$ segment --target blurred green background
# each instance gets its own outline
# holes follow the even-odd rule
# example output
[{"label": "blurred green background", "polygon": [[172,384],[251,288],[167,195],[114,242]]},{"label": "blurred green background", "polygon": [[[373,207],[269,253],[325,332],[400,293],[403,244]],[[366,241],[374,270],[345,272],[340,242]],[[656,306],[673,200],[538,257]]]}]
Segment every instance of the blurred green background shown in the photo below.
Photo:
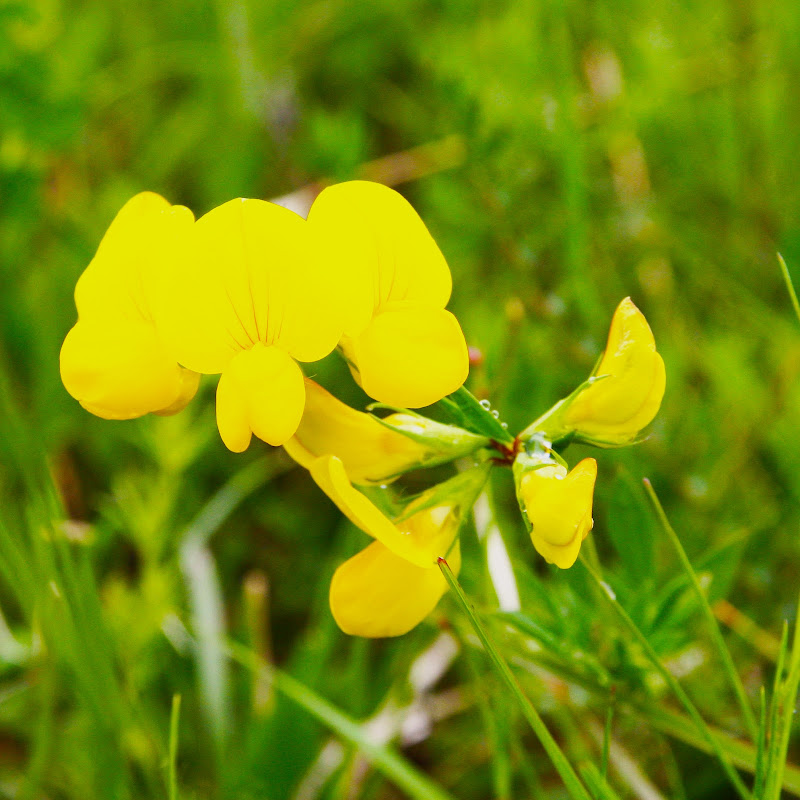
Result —
[{"label": "blurred green background", "polygon": [[[181,796],[203,798],[392,798],[405,796],[310,716],[229,661],[215,638],[218,630],[259,651],[356,719],[415,702],[425,710],[423,732],[390,731],[419,769],[458,798],[564,796],[543,754],[477,653],[464,646],[438,683],[416,696],[408,669],[459,613],[446,599],[429,622],[397,641],[365,642],[338,633],[326,607],[332,569],[365,541],[286,457],[257,441],[243,457],[226,452],[214,427],[212,380],[183,415],[119,423],[94,419],[64,392],[58,373],[59,345],[75,318],[73,287],[117,210],[137,191],[152,189],[200,214],[235,196],[274,198],[328,182],[363,176],[395,185],[417,208],[449,261],[455,281],[451,308],[483,358],[470,374],[471,391],[490,398],[514,432],[585,378],[602,349],[613,308],[628,294],[645,311],[667,366],[667,394],[648,440],[635,448],[601,453],[593,539],[621,599],[666,658],[683,665],[687,687],[712,722],[737,733],[734,706],[709,655],[691,596],[643,502],[639,479],[649,475],[711,595],[745,635],[731,635],[730,645],[752,696],[768,677],[783,617],[792,617],[800,570],[800,334],[776,260],[777,250],[800,271],[800,14],[794,0],[410,0],[239,1],[45,0],[0,4],[0,514],[3,532],[0,600],[0,798],[166,798],[170,702],[182,694],[177,765]],[[641,710],[671,703],[638,654],[596,605],[581,574],[546,568],[527,542],[509,480],[501,475],[492,488],[531,629],[513,634],[498,626],[505,647],[537,662],[525,684],[569,753],[578,760],[599,758],[595,731],[608,706],[608,681],[592,684],[573,657],[577,648],[595,660],[622,697],[613,735],[665,797],[732,797],[713,761]],[[474,531],[466,530],[464,584],[481,609],[497,606]],[[320,379],[347,401],[363,403],[335,356],[318,366]],[[614,777],[623,796],[641,796],[622,771]],[[204,590],[217,576],[222,604]]]}]

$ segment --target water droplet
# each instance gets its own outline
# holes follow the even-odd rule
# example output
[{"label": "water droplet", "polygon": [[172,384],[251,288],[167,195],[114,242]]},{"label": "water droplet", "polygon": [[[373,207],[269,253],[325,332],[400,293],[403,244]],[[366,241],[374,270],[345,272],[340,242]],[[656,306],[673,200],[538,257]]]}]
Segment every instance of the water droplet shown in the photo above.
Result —
[{"label": "water droplet", "polygon": [[481,408],[482,407],[487,410],[491,409],[491,404],[489,400],[488,399],[484,399],[480,401]]},{"label": "water droplet", "polygon": [[499,411],[497,410],[493,410],[491,413],[494,418],[497,419],[499,418]]},{"label": "water droplet", "polygon": [[502,428],[507,429],[508,427],[508,423],[506,422],[502,422],[501,425]]}]

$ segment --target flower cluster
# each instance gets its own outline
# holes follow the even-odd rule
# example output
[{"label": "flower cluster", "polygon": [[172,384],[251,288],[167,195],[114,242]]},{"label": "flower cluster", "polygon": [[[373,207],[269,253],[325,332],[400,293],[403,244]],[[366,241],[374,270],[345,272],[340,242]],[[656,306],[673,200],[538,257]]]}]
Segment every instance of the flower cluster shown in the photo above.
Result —
[{"label": "flower cluster", "polygon": [[[560,569],[572,566],[591,527],[597,462],[587,457],[570,470],[560,452],[574,440],[605,448],[631,444],[657,413],[665,388],[664,366],[645,318],[628,298],[614,313],[606,349],[589,379],[515,437],[462,386],[468,374],[468,351],[458,320],[445,308],[452,289],[448,265],[417,213],[397,192],[378,184],[356,181],[330,187],[321,193],[305,220],[284,208],[258,200],[233,200],[200,217],[149,192],[135,196],[117,215],[75,290],[78,319],[60,351],[63,385],[88,411],[111,420],[179,412],[194,397],[201,374],[219,375],[215,410],[221,439],[234,452],[246,450],[253,434],[269,444],[282,446],[351,521],[374,541],[336,569],[330,588],[331,612],[344,632],[373,638],[407,633],[433,610],[447,587],[437,562],[444,557],[456,573],[460,565],[459,530],[496,464],[512,465],[521,509],[535,550]],[[383,417],[350,408],[304,375],[299,364],[319,360],[338,348],[363,390],[391,413]],[[409,471],[456,462],[454,476],[399,504],[390,484]],[[425,416],[412,410],[431,407]]]},{"label": "flower cluster", "polygon": [[224,443],[235,452],[246,450],[253,434],[272,445],[281,445],[294,435],[303,416],[306,388],[298,362],[317,362],[339,346],[364,391],[378,401],[411,408],[427,406],[460,387],[468,375],[468,352],[457,318],[445,309],[451,290],[451,276],[444,258],[416,212],[397,192],[375,183],[354,181],[327,188],[316,200],[307,220],[280,206],[259,200],[239,199],[225,203],[196,220],[191,212],[152,193],[137,194],[116,216],[75,290],[78,321],[66,338],[60,356],[64,386],[88,411],[109,419],[130,419],[149,413],[173,413],[182,409],[196,392],[199,374],[221,375],[217,390],[217,424]]}]

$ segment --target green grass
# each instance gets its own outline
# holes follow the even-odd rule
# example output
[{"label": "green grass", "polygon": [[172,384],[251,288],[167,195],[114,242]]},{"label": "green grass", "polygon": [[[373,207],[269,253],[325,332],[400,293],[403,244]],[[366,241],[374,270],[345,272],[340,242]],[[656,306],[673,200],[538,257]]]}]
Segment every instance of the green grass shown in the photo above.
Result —
[{"label": "green grass", "polygon": [[[326,605],[330,576],[362,539],[284,454],[257,443],[242,457],[226,452],[214,429],[213,380],[182,415],[123,423],[94,419],[65,393],[58,376],[58,349],[75,316],[72,291],[115,211],[137,190],[152,189],[201,213],[234,196],[275,198],[315,182],[363,176],[398,182],[431,229],[452,267],[453,309],[484,360],[470,374],[469,390],[489,398],[515,433],[590,373],[614,308],[628,294],[646,312],[667,366],[667,395],[648,439],[634,448],[602,452],[588,565],[615,594],[614,602],[581,564],[566,573],[547,567],[530,547],[508,474],[493,475],[489,500],[515,575],[522,610],[499,612],[482,538],[467,526],[460,582],[503,663],[591,797],[640,797],[641,779],[666,798],[730,798],[732,769],[757,800],[800,795],[800,751],[790,725],[800,672],[797,638],[787,635],[777,666],[759,643],[796,624],[800,510],[800,329],[776,254],[783,254],[786,278],[800,270],[800,17],[793,2],[518,0],[494,3],[463,0],[165,3],[34,0],[0,5],[0,799],[267,798],[567,798],[567,791],[528,723],[531,716],[482,652],[455,597],[446,598],[428,621],[398,641],[364,642],[339,633]],[[356,406],[367,403],[335,357],[314,367],[320,380]],[[744,637],[713,620],[721,598],[752,622]],[[420,690],[419,659],[427,654],[445,673]],[[669,521],[664,531],[640,481],[648,476]],[[589,450],[572,447],[570,464]]]}]

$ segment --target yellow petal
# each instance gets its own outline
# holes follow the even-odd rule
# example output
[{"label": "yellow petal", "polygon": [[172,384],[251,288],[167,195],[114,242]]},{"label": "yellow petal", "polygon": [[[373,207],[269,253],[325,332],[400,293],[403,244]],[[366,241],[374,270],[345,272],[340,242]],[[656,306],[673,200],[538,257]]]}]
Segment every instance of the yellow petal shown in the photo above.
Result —
[{"label": "yellow petal", "polygon": [[396,304],[377,314],[360,336],[343,342],[343,350],[357,370],[354,374],[366,393],[375,399],[389,404],[409,408],[417,408],[429,405],[458,389],[467,378],[469,367],[468,349],[456,317],[446,310],[406,304]]},{"label": "yellow petal", "polygon": [[166,355],[151,325],[123,318],[116,324],[107,319],[98,322],[82,319],[69,332],[62,346],[60,358],[61,377],[67,391],[92,413],[107,419],[129,419],[170,408],[182,397],[187,403],[191,396],[185,396],[184,372],[176,362]]},{"label": "yellow petal", "polygon": [[221,437],[228,448],[235,452],[242,452],[248,447],[252,434],[272,445],[283,445],[295,432],[302,416],[305,392],[302,372],[290,356],[278,347],[267,347],[259,343],[248,350],[238,353],[231,361],[220,379],[217,391],[217,422]]},{"label": "yellow petal", "polygon": [[171,206],[163,197],[151,192],[143,192],[130,199],[118,213],[103,238],[93,260],[81,276],[76,287],[75,298],[79,316],[90,316],[96,318],[128,318],[139,321],[152,320],[151,297],[155,275],[165,267],[162,259],[171,246],[172,240],[191,228],[194,218],[190,210],[181,206]]},{"label": "yellow petal", "polygon": [[[317,459],[310,464],[309,471],[316,483],[351,521],[363,531],[382,543],[398,556],[420,567],[429,568],[433,567],[438,553],[432,548],[429,535],[411,536],[408,521],[396,526],[366,497],[350,484],[342,460],[330,454]],[[435,524],[436,520],[431,520],[431,525]],[[430,534],[428,530],[422,534]]]},{"label": "yellow petal", "polygon": [[621,302],[614,315],[605,352],[594,374],[598,376],[606,376],[583,391],[571,402],[564,415],[565,424],[589,438],[623,442],[632,438],[653,419],[660,406],[665,387],[665,371],[662,358],[657,352],[652,332],[644,316],[630,299],[626,298]]},{"label": "yellow petal", "polygon": [[326,188],[314,202],[308,220],[328,244],[326,256],[329,265],[350,287],[346,333],[357,336],[368,323],[372,316],[388,303],[406,301],[444,308],[450,296],[452,281],[447,263],[424,224],[412,207],[400,194],[383,185],[365,181],[351,181]]},{"label": "yellow petal", "polygon": [[[379,542],[375,542],[336,569],[330,588],[330,606],[336,622],[346,634],[368,637],[386,637],[402,635],[417,625],[432,611],[448,587],[438,568],[428,569],[418,567],[397,555]],[[459,546],[456,542],[448,558],[451,567],[457,574],[461,563]]]},{"label": "yellow petal", "polygon": [[200,374],[181,367],[180,374],[181,378],[179,394],[175,401],[168,406],[153,412],[160,416],[171,416],[183,410],[194,397],[199,386],[200,378]]},{"label": "yellow petal", "polygon": [[597,470],[596,459],[586,457],[568,473],[562,466],[549,466],[532,470],[522,475],[519,487],[519,493],[531,526],[531,538],[535,548],[550,562],[562,568],[570,567],[576,560],[581,543],[592,527],[592,502]]},{"label": "yellow petal", "polygon": [[321,259],[318,241],[301,217],[282,207],[259,200],[237,199],[219,206],[198,220],[190,234],[174,248],[174,266],[160,284],[157,323],[162,334],[180,362],[197,372],[212,373],[222,372],[234,354],[259,342],[267,346],[277,344],[295,358],[305,361],[320,359],[333,350],[344,326],[338,297],[344,290]]},{"label": "yellow petal", "polygon": [[359,484],[382,483],[395,477],[412,466],[423,463],[431,449],[387,428],[370,415],[350,408],[313,381],[306,379],[306,396],[304,414],[294,437],[285,443],[285,450],[301,465],[308,468],[315,458],[324,455],[335,455],[340,459],[350,480]]}]

